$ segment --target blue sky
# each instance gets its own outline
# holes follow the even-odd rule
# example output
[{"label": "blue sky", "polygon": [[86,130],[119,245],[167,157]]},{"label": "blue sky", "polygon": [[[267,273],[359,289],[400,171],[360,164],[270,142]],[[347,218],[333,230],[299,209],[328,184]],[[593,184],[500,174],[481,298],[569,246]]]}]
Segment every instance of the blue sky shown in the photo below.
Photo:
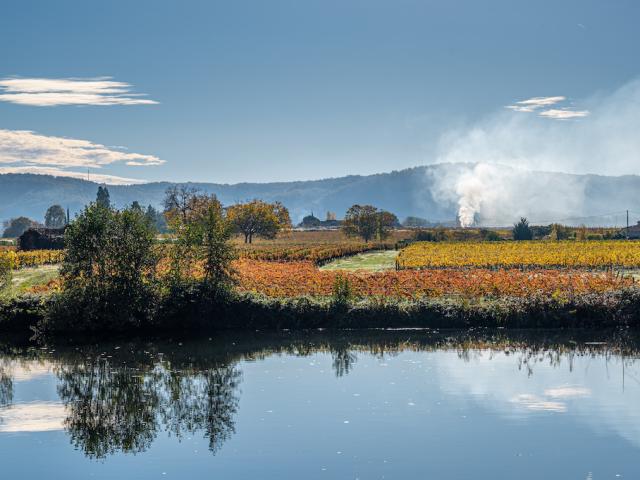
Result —
[{"label": "blue sky", "polygon": [[[566,97],[560,102],[535,108],[588,112],[581,100],[616,90],[639,76],[640,1],[527,1],[428,0],[216,1],[22,1],[4,4],[0,16],[0,83],[0,168],[44,171],[85,172],[146,180],[230,182],[306,179],[381,172],[430,163],[438,160],[438,146],[452,129],[460,129],[534,97]],[[48,92],[34,97],[26,79],[92,79],[94,100],[47,84]],[[74,105],[54,104],[59,92]],[[78,89],[78,80],[71,80],[70,89]],[[537,117],[539,121],[554,122],[558,119]],[[78,146],[68,139],[87,142]]]}]

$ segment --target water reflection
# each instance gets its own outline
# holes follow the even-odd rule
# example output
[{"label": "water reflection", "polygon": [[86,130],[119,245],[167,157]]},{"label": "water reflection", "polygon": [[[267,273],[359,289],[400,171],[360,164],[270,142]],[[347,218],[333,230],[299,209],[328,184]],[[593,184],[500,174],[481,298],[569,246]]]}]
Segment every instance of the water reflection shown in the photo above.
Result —
[{"label": "water reflection", "polygon": [[[582,383],[537,384],[526,380],[536,376],[536,368],[574,370],[576,361],[592,358],[601,360],[595,368],[622,368],[635,362],[639,352],[637,335],[626,332],[555,332],[521,333],[491,332],[368,331],[331,333],[230,334],[202,341],[119,342],[80,346],[71,345],[10,347],[0,345],[0,432],[38,432],[64,429],[74,447],[90,458],[103,458],[118,453],[138,453],[146,451],[161,434],[180,439],[198,434],[207,440],[209,449],[214,455],[234,434],[241,393],[242,362],[254,362],[276,355],[302,357],[320,353],[329,354],[335,377],[344,377],[357,370],[359,354],[385,362],[404,352],[437,352],[431,376],[441,375],[441,389],[459,398],[492,398],[490,403],[497,411],[566,412],[570,404],[580,399],[607,402],[607,390],[598,391]],[[14,402],[15,381],[25,382],[47,372],[54,376],[58,399],[52,401]],[[628,439],[638,434],[635,426],[622,432]],[[474,364],[476,368],[460,368],[460,361]],[[514,368],[521,372],[520,379],[513,377]],[[397,369],[397,376],[406,375],[406,369]]]},{"label": "water reflection", "polygon": [[182,364],[178,368],[172,367],[165,359],[141,363],[133,367],[115,363],[111,359],[101,356],[71,364],[65,363],[55,369],[59,382],[58,393],[62,402],[67,408],[67,415],[64,424],[75,447],[85,452],[89,456],[100,458],[118,451],[136,453],[147,449],[160,431],[164,430],[180,438],[184,435],[201,431],[209,441],[209,448],[215,452],[219,447],[234,431],[234,415],[237,411],[238,389],[241,374],[234,365],[192,367]]}]

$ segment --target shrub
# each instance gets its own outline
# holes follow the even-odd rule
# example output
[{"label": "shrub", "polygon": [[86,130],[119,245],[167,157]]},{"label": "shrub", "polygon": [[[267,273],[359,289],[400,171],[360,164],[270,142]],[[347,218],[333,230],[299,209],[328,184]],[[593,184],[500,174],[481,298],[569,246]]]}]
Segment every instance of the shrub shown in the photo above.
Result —
[{"label": "shrub", "polygon": [[482,229],[481,228],[480,233],[482,240],[487,241],[499,241],[502,239],[501,238],[498,233],[493,230],[486,229]]},{"label": "shrub", "polygon": [[333,287],[332,302],[334,306],[340,309],[348,307],[349,303],[353,296],[352,288],[349,280],[346,276],[338,275],[335,279]]},{"label": "shrub", "polygon": [[0,255],[0,296],[5,293],[10,288],[12,277],[11,267],[11,262],[8,256],[4,256]]},{"label": "shrub", "polygon": [[430,231],[426,230],[418,230],[414,233],[413,237],[415,241],[436,241],[436,238],[434,234]]}]

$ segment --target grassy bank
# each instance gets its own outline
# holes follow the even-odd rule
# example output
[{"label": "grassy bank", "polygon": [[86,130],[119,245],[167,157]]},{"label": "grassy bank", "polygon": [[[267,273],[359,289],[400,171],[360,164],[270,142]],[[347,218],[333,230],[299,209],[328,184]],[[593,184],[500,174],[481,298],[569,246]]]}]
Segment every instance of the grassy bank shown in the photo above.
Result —
[{"label": "grassy bank", "polygon": [[77,319],[72,323],[54,317],[56,295],[27,295],[3,301],[0,305],[0,331],[30,334],[36,331],[46,335],[56,335],[79,331],[96,332],[103,334],[127,331],[140,333],[149,332],[189,331],[238,329],[245,330],[377,328],[405,328],[409,327],[440,328],[497,327],[512,328],[562,328],[593,327],[600,328],[621,326],[640,327],[640,289],[635,288],[595,294],[578,295],[568,300],[559,300],[544,296],[525,298],[512,297],[471,299],[459,297],[413,300],[369,298],[359,300],[339,301],[333,298],[272,298],[251,294],[232,293],[213,299],[207,296],[199,286],[193,285],[159,299],[152,318],[125,329],[106,327]]},{"label": "grassy bank", "polygon": [[395,269],[395,261],[399,251],[393,250],[385,250],[381,251],[376,251],[358,254],[338,259],[325,264],[319,270],[333,270],[356,271],[360,270],[371,271],[382,271]]}]

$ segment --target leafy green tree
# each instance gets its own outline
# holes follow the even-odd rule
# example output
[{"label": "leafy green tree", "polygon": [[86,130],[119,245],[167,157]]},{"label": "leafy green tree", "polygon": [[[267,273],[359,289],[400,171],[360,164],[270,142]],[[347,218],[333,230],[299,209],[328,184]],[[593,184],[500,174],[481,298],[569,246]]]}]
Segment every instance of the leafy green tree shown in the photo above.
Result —
[{"label": "leafy green tree", "polygon": [[14,218],[5,223],[5,229],[3,233],[3,238],[12,238],[21,236],[24,232],[30,228],[36,228],[42,225],[38,224],[40,223],[23,216],[21,217]]},{"label": "leafy green tree", "polygon": [[142,213],[131,208],[118,211],[92,203],[68,227],[65,233],[66,254],[61,270],[62,280],[62,290],[57,306],[53,308],[51,318],[54,328],[119,329],[140,325],[150,320],[155,300],[155,275],[157,258],[153,250],[154,233]]},{"label": "leafy green tree", "polygon": [[354,237],[358,236],[363,238],[366,243],[375,236],[377,229],[377,217],[376,219],[377,208],[369,205],[363,205],[363,206],[356,204],[349,208],[346,212],[342,227],[343,231],[347,236]]},{"label": "leafy green tree", "polygon": [[96,200],[97,205],[98,205],[105,208],[110,208],[111,205],[110,200],[110,196],[108,190],[106,186],[99,186],[97,193]]},{"label": "leafy green tree", "polygon": [[522,217],[519,222],[515,224],[512,230],[513,238],[515,240],[521,241],[522,240],[532,240],[533,236],[533,233],[526,218]]},{"label": "leafy green tree", "polygon": [[396,215],[386,211],[382,210],[377,212],[377,221],[376,234],[379,241],[386,239],[390,235],[390,231],[397,225],[399,224],[398,219]]},{"label": "leafy green tree", "polygon": [[51,205],[47,210],[45,214],[45,226],[48,228],[62,228],[67,223],[67,219],[66,214],[62,206],[58,205]]},{"label": "leafy green tree", "polygon": [[204,253],[204,261],[205,281],[212,290],[219,291],[231,286],[235,272],[231,266],[231,262],[235,257],[235,251],[230,242],[233,232],[233,227],[224,217],[222,205],[214,196],[206,207],[202,220],[203,237],[202,242],[205,248]]},{"label": "leafy green tree", "polygon": [[375,237],[381,240],[387,238],[392,228],[398,224],[398,218],[393,214],[383,210],[379,210],[375,207],[370,205],[360,205],[356,204],[349,208],[345,215],[342,228],[344,233],[348,236],[353,237],[361,237],[366,243]]},{"label": "leafy green tree", "polygon": [[[208,196],[191,191],[188,196],[180,196],[180,202],[173,202],[174,210],[169,210],[165,212],[171,230],[177,236],[172,251],[172,280],[182,282],[196,263],[203,265],[206,285],[212,289],[218,291],[226,289],[233,283],[234,272],[231,266],[231,262],[235,257],[235,252],[230,242],[234,227],[226,217],[222,205],[214,195]],[[171,196],[176,192],[167,192]],[[170,203],[165,199],[165,206]]]},{"label": "leafy green tree", "polygon": [[227,217],[237,232],[241,233],[244,237],[245,243],[252,243],[254,236],[269,239],[275,238],[280,231],[291,228],[291,222],[288,210],[280,202],[268,203],[261,200],[254,200],[250,202],[237,204],[227,208]]}]

